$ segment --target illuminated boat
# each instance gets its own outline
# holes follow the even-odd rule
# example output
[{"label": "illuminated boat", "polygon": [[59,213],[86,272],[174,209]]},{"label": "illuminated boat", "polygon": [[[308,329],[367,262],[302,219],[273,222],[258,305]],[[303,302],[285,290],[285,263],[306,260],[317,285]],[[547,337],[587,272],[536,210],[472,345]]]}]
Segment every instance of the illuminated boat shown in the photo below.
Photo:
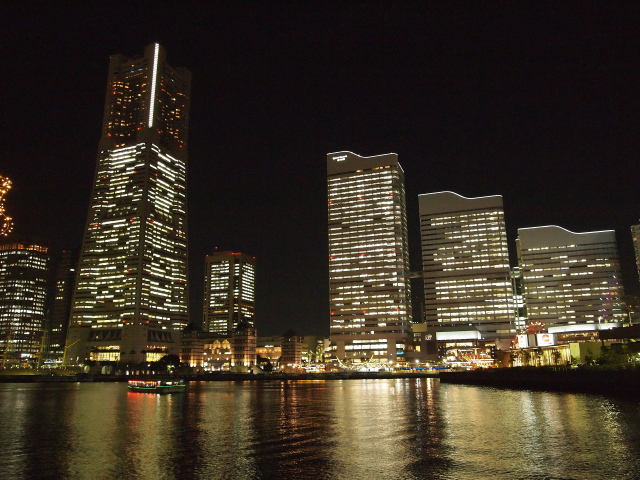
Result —
[{"label": "illuminated boat", "polygon": [[171,380],[157,379],[151,380],[128,380],[128,390],[132,392],[147,393],[157,393],[155,394],[182,392],[186,390],[186,384],[183,380],[169,379]]}]

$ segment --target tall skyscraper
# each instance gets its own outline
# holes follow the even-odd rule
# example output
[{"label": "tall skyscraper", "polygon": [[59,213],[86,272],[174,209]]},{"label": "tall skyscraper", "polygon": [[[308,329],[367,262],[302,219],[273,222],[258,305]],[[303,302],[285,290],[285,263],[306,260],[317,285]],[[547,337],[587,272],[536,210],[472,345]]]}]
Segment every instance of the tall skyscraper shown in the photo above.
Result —
[{"label": "tall skyscraper", "polygon": [[50,257],[47,248],[40,243],[16,238],[0,243],[0,366],[9,365],[19,365],[26,362],[31,363],[41,354],[41,342],[45,317]]},{"label": "tall skyscraper", "polygon": [[575,233],[557,226],[543,226],[518,229],[518,254],[523,283],[523,290],[529,323],[538,322],[546,326],[551,333],[609,328],[624,321],[625,309],[622,298],[623,290],[615,235],[614,231]]},{"label": "tall skyscraper", "polygon": [[49,346],[49,356],[56,361],[62,361],[69,322],[71,310],[73,292],[75,287],[75,283],[77,270],[77,261],[76,252],[65,250],[61,254],[59,259],[55,278],[54,295],[50,319]]},{"label": "tall skyscraper", "polygon": [[73,362],[84,359],[135,362],[156,360],[169,353],[176,354],[179,340],[178,331],[188,323],[187,306],[187,221],[186,214],[187,142],[191,73],[184,69],[171,67],[166,61],[165,50],[157,43],[146,47],[143,57],[128,58],[122,55],[113,55],[110,60],[102,133],[100,141],[94,185],[81,254],[67,345],[67,360]]},{"label": "tall skyscraper", "polygon": [[327,154],[328,195],[330,335],[338,358],[351,360],[372,359],[401,360],[410,338],[411,300],[404,175],[395,153],[367,157],[362,157],[351,152],[345,151]]},{"label": "tall skyscraper", "polygon": [[255,290],[255,259],[249,255],[237,252],[224,251],[205,256],[205,283],[203,327],[205,331],[226,335],[230,335],[240,327],[254,328]]},{"label": "tall skyscraper", "polygon": [[468,338],[487,340],[502,338],[510,338],[515,334],[513,298],[502,197],[498,195],[473,198],[467,198],[453,192],[446,191],[419,195],[419,203],[425,295],[426,324],[442,331],[451,330],[450,338],[465,338],[464,331],[469,331]]}]

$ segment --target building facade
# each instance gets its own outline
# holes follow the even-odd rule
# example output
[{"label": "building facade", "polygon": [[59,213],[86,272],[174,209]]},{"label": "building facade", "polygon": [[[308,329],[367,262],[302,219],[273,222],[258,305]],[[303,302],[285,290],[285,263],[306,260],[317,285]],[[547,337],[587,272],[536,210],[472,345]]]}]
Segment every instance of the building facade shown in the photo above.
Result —
[{"label": "building facade", "polygon": [[42,353],[42,339],[45,321],[50,259],[48,248],[40,243],[18,239],[4,240],[0,247],[0,366],[18,366],[26,363],[34,365]]},{"label": "building facade", "polygon": [[556,225],[518,229],[518,255],[523,284],[523,292],[527,313],[528,325],[540,325],[549,333],[561,333],[605,329],[620,325],[625,320],[625,309],[623,299],[623,289],[615,235],[614,231],[575,233]]},{"label": "building facade", "polygon": [[184,69],[176,69],[167,64],[165,50],[157,43],[146,47],[143,56],[131,58],[116,54],[110,58],[102,133],[100,140],[94,184],[82,248],[67,343],[67,361],[73,363],[85,360],[134,362],[155,361],[165,355],[178,353],[179,331],[188,323],[186,190],[189,106],[191,73]]},{"label": "building facade", "polygon": [[56,271],[54,290],[54,294],[50,319],[49,338],[49,355],[50,359],[57,363],[62,361],[69,322],[71,310],[73,292],[74,292],[77,269],[77,263],[76,252],[65,250],[60,255]]},{"label": "building facade", "polygon": [[232,368],[244,367],[251,368],[257,364],[257,355],[256,351],[257,339],[256,329],[245,324],[240,326],[233,333],[230,340],[232,352],[231,361]]},{"label": "building facade", "polygon": [[360,361],[373,358],[391,361],[402,360],[404,352],[411,341],[411,299],[404,174],[395,153],[366,157],[345,151],[327,154],[328,204],[330,333],[337,358]]},{"label": "building facade", "polygon": [[203,327],[205,331],[225,335],[230,335],[243,325],[249,328],[254,328],[255,294],[255,258],[239,252],[224,251],[205,256],[205,286],[203,316]]},{"label": "building facade", "polygon": [[515,335],[513,296],[502,197],[498,195],[474,198],[467,198],[453,192],[437,192],[419,196],[420,221],[425,297],[425,320],[428,326],[435,328],[438,339],[485,340],[508,339]]}]

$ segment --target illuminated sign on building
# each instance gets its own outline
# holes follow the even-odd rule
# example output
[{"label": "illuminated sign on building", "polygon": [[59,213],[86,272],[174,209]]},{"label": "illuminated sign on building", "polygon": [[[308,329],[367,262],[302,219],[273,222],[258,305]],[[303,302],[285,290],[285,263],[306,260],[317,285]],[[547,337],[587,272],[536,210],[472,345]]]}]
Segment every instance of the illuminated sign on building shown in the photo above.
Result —
[{"label": "illuminated sign on building", "polygon": [[538,347],[539,346],[548,346],[555,345],[555,335],[547,333],[543,333],[541,334],[536,334],[536,339]]}]

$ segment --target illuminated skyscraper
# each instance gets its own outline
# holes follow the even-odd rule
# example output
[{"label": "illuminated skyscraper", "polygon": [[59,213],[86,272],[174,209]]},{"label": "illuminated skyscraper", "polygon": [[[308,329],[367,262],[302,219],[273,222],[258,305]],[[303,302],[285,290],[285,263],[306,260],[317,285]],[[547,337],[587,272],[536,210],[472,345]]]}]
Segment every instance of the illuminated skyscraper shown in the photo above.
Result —
[{"label": "illuminated skyscraper", "polygon": [[327,154],[328,196],[330,333],[339,359],[367,359],[375,358],[393,361],[401,359],[410,337],[411,307],[410,279],[404,177],[396,154],[363,157],[347,151]]},{"label": "illuminated skyscraper", "polygon": [[81,254],[68,338],[67,362],[85,359],[135,362],[155,360],[169,353],[176,354],[179,342],[178,331],[187,324],[187,225],[186,212],[187,142],[191,73],[184,69],[171,67],[165,60],[165,51],[158,43],[146,46],[144,56],[131,58],[115,54],[110,60],[102,133],[99,146],[94,185]]},{"label": "illuminated skyscraper", "polygon": [[40,353],[45,314],[50,258],[48,252],[48,248],[39,243],[20,239],[4,240],[0,247],[0,366],[7,363],[16,365],[34,360]]},{"label": "illuminated skyscraper", "polygon": [[419,202],[425,294],[426,325],[436,327],[442,332],[437,334],[440,339],[466,339],[487,340],[512,337],[515,333],[513,298],[502,197],[498,195],[474,198],[467,198],[453,192],[447,191],[420,195]]},{"label": "illuminated skyscraper", "polygon": [[550,333],[559,333],[573,331],[593,330],[615,326],[624,320],[625,310],[622,298],[623,290],[615,235],[614,231],[574,233],[556,225],[518,229],[518,255],[523,282],[525,303],[529,322],[539,322],[545,325]]},{"label": "illuminated skyscraper", "polygon": [[205,331],[217,333],[223,335],[230,335],[240,327],[245,328],[254,328],[255,288],[255,259],[248,255],[236,252],[225,251],[207,255],[205,269],[205,283],[203,327]]}]

